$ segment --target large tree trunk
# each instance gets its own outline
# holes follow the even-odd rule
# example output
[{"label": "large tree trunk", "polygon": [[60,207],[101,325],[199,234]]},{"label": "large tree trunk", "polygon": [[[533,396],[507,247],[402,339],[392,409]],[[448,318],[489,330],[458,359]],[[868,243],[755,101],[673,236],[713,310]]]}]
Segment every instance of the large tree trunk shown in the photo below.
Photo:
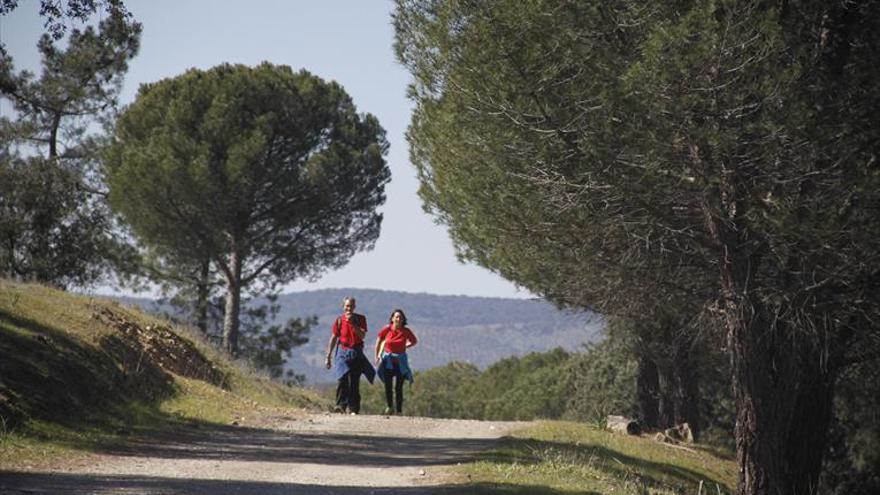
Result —
[{"label": "large tree trunk", "polygon": [[821,355],[829,348],[809,339],[809,347],[798,353],[801,360],[801,372],[795,406],[794,415],[788,434],[787,445],[787,456],[789,460],[790,472],[789,477],[795,494],[813,494],[817,492],[818,479],[822,466],[823,456],[826,450],[832,415],[834,392],[837,376],[837,368],[830,361],[827,355]]},{"label": "large tree trunk", "polygon": [[[795,341],[797,337],[787,323],[768,307],[758,294],[754,284],[760,264],[760,244],[748,238],[748,230],[732,221],[722,222],[718,218],[732,219],[744,213],[744,205],[736,203],[728,194],[723,205],[715,204],[718,209],[713,209],[713,198],[708,198],[704,205],[706,224],[719,249],[720,279],[724,304],[723,310],[731,362],[733,392],[737,409],[735,436],[738,470],[737,495],[793,495],[788,466],[788,435],[794,414],[798,371]],[[727,190],[737,190],[736,176],[732,176]],[[717,191],[714,197],[724,197]]]},{"label": "large tree trunk", "polygon": [[733,354],[734,390],[738,408],[736,432],[737,454],[740,471],[738,494],[745,495],[810,495],[816,493],[832,410],[835,373],[822,356],[816,343],[811,337],[779,320],[774,320],[759,303],[751,303],[755,311],[752,315],[745,314],[741,322],[731,322],[730,334]]},{"label": "large tree trunk", "polygon": [[772,322],[761,304],[751,305],[744,300],[728,305],[728,332],[732,361],[734,394],[737,406],[737,419],[735,431],[737,458],[739,468],[738,495],[787,495],[792,493],[787,484],[787,436],[793,415],[796,386],[793,348],[785,343],[791,337],[785,334],[784,324]]},{"label": "large tree trunk", "polygon": [[226,274],[227,288],[223,333],[223,344],[224,348],[231,356],[236,357],[238,350],[239,324],[241,289],[241,263],[240,256],[237,252],[233,252],[230,257],[228,271]]}]

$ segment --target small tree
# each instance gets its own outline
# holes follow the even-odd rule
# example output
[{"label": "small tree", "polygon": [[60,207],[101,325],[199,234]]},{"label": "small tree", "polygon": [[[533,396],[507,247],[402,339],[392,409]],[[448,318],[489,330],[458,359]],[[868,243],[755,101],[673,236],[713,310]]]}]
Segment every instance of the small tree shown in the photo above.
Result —
[{"label": "small tree", "polygon": [[0,49],[0,96],[13,104],[13,118],[0,117],[0,239],[0,273],[10,277],[51,283],[58,286],[87,285],[96,280],[124,246],[113,239],[112,219],[103,202],[102,185],[94,173],[96,159],[103,137],[95,132],[114,109],[128,61],[137,53],[141,26],[117,11],[97,26],[71,32],[64,50],[59,49],[51,36],[45,34],[38,43],[43,69],[39,78],[26,71],[16,73],[10,56]]},{"label": "small tree", "polygon": [[256,293],[300,277],[314,278],[324,270],[344,265],[354,252],[372,247],[378,235],[382,216],[375,209],[384,202],[384,187],[391,175],[383,158],[387,148],[384,132],[373,115],[358,115],[350,98],[337,83],[328,83],[304,71],[295,73],[288,67],[264,63],[257,67],[222,65],[208,71],[190,70],[181,76],[142,86],[135,102],[118,119],[114,144],[106,156],[106,171],[111,203],[145,245],[159,247],[164,252],[182,252],[196,245],[211,259],[226,284],[226,295],[223,345],[233,356],[238,352],[239,314],[243,289]]},{"label": "small tree", "polygon": [[302,383],[305,377],[285,368],[293,349],[308,343],[308,332],[319,322],[317,316],[311,316],[305,319],[297,318],[288,319],[284,324],[270,323],[276,320],[280,307],[277,301],[277,295],[268,295],[266,304],[250,307],[245,310],[245,317],[242,321],[240,354],[255,367],[266,371],[273,379],[282,379],[288,383]]}]

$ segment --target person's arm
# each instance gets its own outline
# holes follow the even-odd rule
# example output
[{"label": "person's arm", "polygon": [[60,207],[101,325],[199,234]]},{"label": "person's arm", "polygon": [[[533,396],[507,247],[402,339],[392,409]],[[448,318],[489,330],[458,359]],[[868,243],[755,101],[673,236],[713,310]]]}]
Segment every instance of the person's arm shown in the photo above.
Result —
[{"label": "person's arm", "polygon": [[338,339],[336,335],[331,334],[331,337],[329,341],[326,354],[325,365],[327,369],[331,368],[332,361],[331,357],[334,349],[337,343],[338,343]]},{"label": "person's arm", "polygon": [[375,349],[375,359],[377,363],[380,361],[381,357],[381,352],[384,345],[384,339],[377,337],[377,339]]},{"label": "person's arm", "polygon": [[387,326],[378,332],[377,337],[375,349],[375,354],[377,363],[380,359],[382,350],[384,349],[385,340],[387,336]]},{"label": "person's arm", "polygon": [[416,336],[412,330],[409,330],[407,338],[406,347],[407,348],[413,347],[413,346],[417,344],[418,340]]},{"label": "person's arm", "polygon": [[330,370],[332,362],[331,357],[336,345],[338,344],[338,338],[337,334],[339,330],[338,326],[340,322],[338,318],[334,323],[331,331],[331,335],[326,352],[325,367]]}]

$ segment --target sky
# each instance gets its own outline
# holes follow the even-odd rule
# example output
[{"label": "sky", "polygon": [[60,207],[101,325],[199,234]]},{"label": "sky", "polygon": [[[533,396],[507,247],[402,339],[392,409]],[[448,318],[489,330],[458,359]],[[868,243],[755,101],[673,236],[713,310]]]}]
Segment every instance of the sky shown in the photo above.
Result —
[{"label": "sky", "polygon": [[[380,210],[384,216],[381,233],[373,250],[356,254],[344,268],[324,274],[317,282],[295,281],[283,287],[284,292],[333,288],[369,288],[431,294],[521,298],[533,297],[530,293],[482,267],[458,262],[445,227],[436,224],[421,208],[415,169],[410,165],[405,135],[413,104],[405,97],[410,75],[393,57],[392,1],[381,0],[256,0],[249,2],[222,0],[129,0],[124,3],[143,27],[140,53],[131,61],[120,100],[123,105],[132,102],[140,84],[179,75],[189,68],[207,69],[222,63],[238,63],[252,66],[264,61],[304,69],[324,79],[338,81],[351,96],[359,112],[374,114],[387,132],[390,148],[387,158],[393,179],[386,187],[387,201]],[[16,69],[38,72],[39,64],[36,42],[43,29],[43,20],[37,16],[38,0],[24,0],[12,14],[0,17],[0,39],[14,59]],[[98,293],[115,292],[107,288],[99,288]],[[0,107],[0,112],[10,112],[8,105]],[[69,27],[81,26],[71,21]]]}]

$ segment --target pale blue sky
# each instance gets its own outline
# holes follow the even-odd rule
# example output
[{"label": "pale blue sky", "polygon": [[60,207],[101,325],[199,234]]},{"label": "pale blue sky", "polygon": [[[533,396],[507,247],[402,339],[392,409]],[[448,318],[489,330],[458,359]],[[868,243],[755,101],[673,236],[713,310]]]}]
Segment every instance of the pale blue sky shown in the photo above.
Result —
[{"label": "pale blue sky", "polygon": [[[374,250],[357,254],[345,268],[326,274],[314,284],[299,280],[285,287],[285,291],[346,287],[479,296],[531,298],[531,294],[483,268],[458,262],[445,228],[438,226],[422,211],[417,192],[418,183],[408,159],[408,144],[404,138],[412,106],[404,93],[411,76],[395,60],[392,47],[391,1],[377,0],[255,0],[251,2],[203,0],[127,0],[125,5],[144,26],[140,54],[131,62],[121,100],[124,105],[132,101],[139,84],[177,75],[192,67],[206,69],[224,62],[253,65],[263,61],[305,69],[322,78],[339,82],[351,96],[360,111],[375,114],[387,132],[391,147],[387,159],[392,172],[392,181],[387,187],[382,232]],[[36,0],[23,0],[14,14],[0,17],[0,38],[15,59],[17,69],[38,70],[38,61],[35,43],[43,28]],[[0,111],[9,112],[8,106],[2,106]]]}]

